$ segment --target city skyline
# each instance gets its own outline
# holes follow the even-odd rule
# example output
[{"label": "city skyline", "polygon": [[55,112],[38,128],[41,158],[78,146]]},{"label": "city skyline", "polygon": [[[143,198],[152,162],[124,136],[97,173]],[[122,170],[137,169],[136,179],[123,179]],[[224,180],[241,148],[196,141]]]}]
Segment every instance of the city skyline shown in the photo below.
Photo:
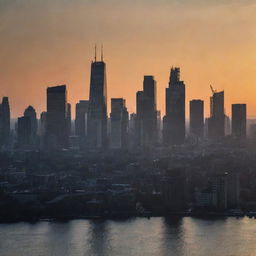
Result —
[{"label": "city skyline", "polygon": [[256,0],[21,0],[0,0],[0,206],[0,256],[36,256],[41,255],[72,256],[79,255],[140,256],[170,255],[179,256],[255,255],[256,250],[255,224],[256,214],[256,35]]},{"label": "city skyline", "polygon": [[[199,95],[189,99],[186,95],[185,100],[185,118],[186,122],[189,121],[189,102],[192,100],[202,100],[206,103],[204,109],[204,114],[205,118],[210,117],[210,111],[211,113],[210,106],[210,99],[213,87],[210,83],[208,87],[210,94],[204,98],[199,96]],[[67,100],[71,102],[71,106],[73,106],[71,113],[72,120],[76,120],[75,119],[76,114],[75,109],[76,104],[80,101],[89,101],[90,96],[90,82],[89,80],[88,91],[86,94],[88,94],[88,98],[79,97],[78,101],[72,102],[69,97],[69,91],[70,87],[65,83],[64,83],[67,89]],[[232,112],[232,104],[249,104],[241,101],[235,102],[230,102],[230,106],[227,106],[228,100],[225,99],[224,106],[224,110],[226,115],[231,116]],[[166,103],[164,98],[163,102],[157,102],[156,107],[161,113],[162,119],[166,113]],[[123,98],[127,100],[125,97],[112,97],[108,92],[108,97],[106,98],[107,106],[107,114],[109,119],[111,111],[110,105],[111,107],[111,99],[118,98]],[[126,104],[133,110],[131,111],[128,110],[129,114],[136,113],[136,95],[137,91],[134,92],[135,97],[134,106],[131,106],[131,104]],[[22,113],[16,116],[15,111],[11,107],[11,118],[16,119],[21,116],[24,110],[18,111]],[[40,108],[36,109],[37,113],[39,114],[47,110],[46,97],[43,97],[45,101],[45,108],[44,106],[41,112]],[[101,60],[98,56],[95,49],[94,56],[94,60],[92,59],[90,63],[93,63],[94,61],[101,62]],[[60,86],[63,84],[52,84],[45,87],[45,90],[50,87]],[[256,113],[255,115],[247,115],[247,119],[254,118],[256,117]],[[158,88],[156,96],[158,100],[158,94],[162,94],[163,92],[159,92]],[[29,106],[34,106],[28,103],[25,103],[25,108]],[[152,75],[147,74],[142,77],[143,78]],[[8,97],[10,101],[10,96],[6,95],[1,96],[4,97]],[[169,69],[169,71],[174,68],[173,64]],[[16,105],[15,102],[10,102],[12,103],[12,107]],[[186,86],[186,94],[188,94],[187,92],[189,88]],[[93,46],[96,50],[97,45]],[[102,49],[101,51],[101,59],[102,57]],[[166,87],[169,87],[168,82]],[[108,74],[107,70],[105,74]],[[225,91],[224,89],[219,91]],[[166,88],[164,88],[165,93]],[[143,79],[141,82],[143,83]],[[90,74],[89,79],[90,81]],[[230,99],[229,97],[226,98]],[[183,69],[182,72],[183,74]]]},{"label": "city skyline", "polygon": [[[93,58],[93,47],[95,42],[104,43],[105,53],[105,59],[108,66],[108,109],[110,109],[110,98],[125,98],[129,113],[135,112],[135,94],[141,87],[144,75],[153,75],[158,85],[158,108],[163,116],[165,112],[165,89],[168,84],[169,69],[172,65],[182,67],[182,80],[186,81],[187,88],[186,109],[186,116],[188,116],[188,102],[192,99],[201,98],[205,103],[205,117],[209,116],[209,107],[210,83],[219,91],[225,90],[226,97],[225,101],[226,111],[230,117],[232,103],[247,103],[248,117],[256,117],[255,88],[254,68],[255,57],[253,52],[256,39],[254,35],[253,26],[256,22],[254,15],[255,5],[250,1],[236,1],[232,3],[228,1],[213,1],[208,5],[202,5],[201,1],[183,1],[182,3],[161,1],[156,4],[152,1],[137,1],[133,4],[125,1],[118,4],[114,1],[102,2],[78,1],[71,3],[55,0],[34,3],[26,2],[8,4],[1,0],[2,38],[0,50],[1,60],[0,66],[2,73],[0,80],[2,86],[0,94],[9,96],[12,108],[13,117],[19,117],[28,105],[32,105],[39,113],[46,109],[44,92],[46,87],[62,84],[67,84],[69,102],[74,105],[80,100],[85,100],[89,98],[90,62]],[[111,8],[113,3],[117,4],[115,9]],[[23,91],[29,91],[21,96]],[[74,106],[72,117],[74,118]]]}]

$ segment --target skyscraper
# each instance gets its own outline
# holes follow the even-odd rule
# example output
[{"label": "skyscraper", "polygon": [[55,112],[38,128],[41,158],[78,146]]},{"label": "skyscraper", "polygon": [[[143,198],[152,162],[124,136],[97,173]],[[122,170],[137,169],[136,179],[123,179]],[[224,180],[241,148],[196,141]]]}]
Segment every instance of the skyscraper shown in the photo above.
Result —
[{"label": "skyscraper", "polygon": [[128,137],[129,139],[128,144],[129,148],[130,148],[134,149],[137,145],[137,139],[136,134],[137,136],[136,129],[137,117],[136,113],[131,113],[130,116],[128,124]]},{"label": "skyscraper", "polygon": [[225,133],[225,122],[224,103],[224,91],[218,92],[217,92],[213,90],[213,94],[210,99],[210,117],[208,121],[208,136],[211,138],[219,138],[224,137]]},{"label": "skyscraper", "polygon": [[31,144],[35,144],[36,143],[37,135],[37,129],[38,127],[37,122],[37,118],[35,109],[31,106],[27,106],[29,107],[25,109],[24,113],[24,117],[28,117],[30,121],[31,125],[30,123],[30,142]]},{"label": "skyscraper", "polygon": [[102,57],[101,61],[96,61],[96,56],[94,61],[91,63],[91,67],[90,90],[89,102],[88,115],[88,144],[89,148],[94,149],[99,149],[103,148],[107,146],[107,93],[106,70],[106,65]]},{"label": "skyscraper", "polygon": [[31,120],[29,116],[23,116],[18,118],[17,127],[18,148],[19,147],[27,147],[31,146],[32,136],[31,138],[32,130],[32,126]]},{"label": "skyscraper", "polygon": [[213,206],[218,209],[220,210],[224,210],[226,209],[228,205],[227,206],[228,200],[227,202],[228,196],[228,186],[227,177],[228,173],[225,173],[221,174],[217,174],[209,178],[211,188],[213,195]]},{"label": "skyscraper", "polygon": [[167,170],[162,180],[162,187],[163,201],[165,208],[167,211],[176,212],[184,210],[184,208],[186,204],[186,197],[187,183],[185,174],[185,170],[184,170],[180,168],[175,168]]},{"label": "skyscraper", "polygon": [[114,149],[119,149],[127,147],[128,139],[128,113],[127,109],[125,105],[125,100],[122,98],[112,98],[111,101],[111,112],[110,116],[111,120],[111,130],[110,143],[110,147]]},{"label": "skyscraper", "polygon": [[204,102],[201,100],[191,100],[190,103],[190,133],[192,136],[203,137],[204,133]]},{"label": "skyscraper", "polygon": [[8,97],[4,97],[2,98],[2,102],[0,105],[0,145],[5,147],[9,145],[10,141],[10,109]]},{"label": "skyscraper", "polygon": [[66,85],[59,85],[61,86],[49,87],[47,89],[47,119],[46,130],[47,148],[51,150],[65,148],[68,146],[68,139],[67,116],[67,94]]},{"label": "skyscraper", "polygon": [[135,145],[139,147],[143,147],[143,120],[144,106],[143,95],[143,91],[138,91],[136,94],[136,111],[135,128]]},{"label": "skyscraper", "polygon": [[232,136],[235,138],[245,138],[246,136],[246,104],[232,104]]},{"label": "skyscraper", "polygon": [[155,81],[153,76],[144,76],[143,86],[143,90],[144,112],[143,121],[144,125],[143,129],[144,145],[147,147],[153,146],[156,143],[157,139],[157,119],[156,98],[156,81]]},{"label": "skyscraper", "polygon": [[87,134],[87,125],[88,113],[88,109],[89,101],[87,100],[80,100],[79,103],[76,104],[76,111],[75,126],[75,130],[76,136],[78,136],[81,138],[85,138]]},{"label": "skyscraper", "polygon": [[72,123],[71,110],[71,104],[69,103],[67,103],[67,133],[69,137],[71,134]]},{"label": "skyscraper", "polygon": [[163,120],[163,141],[166,146],[183,144],[185,139],[185,85],[183,81],[180,81],[180,68],[171,68],[170,75],[169,86],[166,90],[166,114]]},{"label": "skyscraper", "polygon": [[47,112],[43,111],[45,112],[41,112],[40,116],[39,129],[39,135],[40,137],[44,137],[46,133],[47,121]]},{"label": "skyscraper", "polygon": [[45,149],[47,144],[46,130],[47,128],[47,111],[46,113],[45,111],[40,114],[39,129],[39,130],[38,134],[39,132],[40,145],[40,149]]},{"label": "skyscraper", "polygon": [[157,121],[156,98],[156,82],[153,76],[144,76],[143,85],[143,91],[137,91],[137,122],[136,126],[138,141],[138,145],[142,147],[147,147],[145,148],[152,147],[157,141]]}]

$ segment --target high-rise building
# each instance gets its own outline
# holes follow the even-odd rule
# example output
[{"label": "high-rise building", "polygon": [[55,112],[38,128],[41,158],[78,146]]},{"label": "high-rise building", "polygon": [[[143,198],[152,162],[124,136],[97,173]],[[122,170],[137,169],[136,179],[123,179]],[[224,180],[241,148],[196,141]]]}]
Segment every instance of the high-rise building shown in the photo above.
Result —
[{"label": "high-rise building", "polygon": [[157,110],[157,142],[159,145],[162,141],[162,124],[161,111],[159,110]]},{"label": "high-rise building", "polygon": [[94,149],[99,149],[103,148],[107,146],[107,93],[106,70],[106,65],[102,57],[101,61],[96,61],[96,57],[95,60],[91,64],[90,92],[89,100],[88,115],[88,144],[89,148]]},{"label": "high-rise building", "polygon": [[235,138],[245,138],[246,136],[246,104],[232,104],[232,136]]},{"label": "high-rise building", "polygon": [[186,180],[184,170],[183,170],[179,168],[175,168],[173,169],[167,170],[165,176],[163,177],[162,184],[162,188],[163,200],[165,207],[166,211],[176,212],[184,210],[184,209],[186,205]]},{"label": "high-rise building", "polygon": [[31,144],[35,144],[37,139],[37,131],[38,127],[36,111],[35,110],[32,106],[27,106],[29,107],[25,109],[24,113],[24,117],[28,117],[30,121],[31,125],[29,126],[31,127],[30,134],[30,142]]},{"label": "high-rise building", "polygon": [[138,91],[136,94],[136,114],[135,131],[135,145],[139,147],[143,147],[143,118],[144,108],[143,95],[143,91]]},{"label": "high-rise building", "polygon": [[224,91],[219,92],[213,91],[213,95],[210,99],[210,117],[208,121],[208,136],[211,138],[219,138],[224,137],[225,133],[225,122],[224,103]]},{"label": "high-rise building", "polygon": [[163,141],[166,146],[183,144],[185,139],[185,85],[183,81],[180,81],[180,68],[171,68],[169,82],[169,86],[166,90],[166,114],[163,120]]},{"label": "high-rise building", "polygon": [[47,89],[47,119],[46,130],[47,148],[51,150],[64,148],[68,148],[68,139],[67,116],[67,94],[66,85],[59,85],[61,86],[49,87]]},{"label": "high-rise building", "polygon": [[4,147],[6,147],[9,145],[10,141],[10,109],[8,97],[4,97],[2,98],[2,102],[0,105],[0,145]]},{"label": "high-rise building", "polygon": [[237,208],[239,207],[240,199],[240,177],[238,173],[228,173],[227,180],[228,187],[227,192],[227,202],[228,208],[233,209]]},{"label": "high-rise building", "polygon": [[47,112],[43,111],[45,112],[41,112],[40,116],[38,134],[39,132],[40,145],[40,149],[45,149],[47,144],[46,136],[47,122]]},{"label": "high-rise building", "polygon": [[231,135],[231,121],[229,116],[225,114],[224,125],[225,129],[224,127],[224,132],[225,136],[230,135]]},{"label": "high-rise building", "polygon": [[41,112],[40,116],[39,127],[39,136],[43,138],[44,138],[46,133],[47,119],[47,112],[43,111],[45,112]]},{"label": "high-rise building", "polygon": [[32,138],[31,136],[32,132],[32,124],[31,120],[29,116],[18,117],[17,128],[17,137],[18,147],[26,147],[31,146],[31,142]]},{"label": "high-rise building", "polygon": [[88,113],[88,109],[89,101],[87,100],[80,100],[79,103],[76,104],[76,110],[75,127],[75,134],[81,138],[85,138],[87,135],[87,125]]},{"label": "high-rise building", "polygon": [[71,136],[72,120],[71,113],[71,105],[69,102],[67,105],[67,132],[68,136]]},{"label": "high-rise building", "polygon": [[136,129],[138,141],[138,146],[142,147],[147,148],[154,146],[157,141],[157,120],[156,97],[156,82],[153,76],[144,76],[143,87],[143,91],[137,91],[137,120]]},{"label": "high-rise building", "polygon": [[137,141],[136,134],[137,136],[136,129],[137,117],[136,113],[132,113],[131,112],[130,117],[128,124],[128,135],[129,139],[128,143],[128,147],[134,149],[137,145]]},{"label": "high-rise building", "polygon": [[111,101],[111,112],[110,116],[111,122],[110,146],[111,148],[115,149],[119,149],[127,147],[128,139],[128,112],[125,104],[125,100],[122,98],[112,98]]},{"label": "high-rise building", "polygon": [[214,207],[219,210],[223,210],[227,209],[228,205],[228,188],[227,173],[223,173],[225,174],[220,174],[210,177],[210,180],[211,190],[213,194],[213,202],[212,202]]},{"label": "high-rise building", "polygon": [[191,100],[190,103],[190,133],[192,136],[203,137],[204,133],[204,102],[201,100]]}]

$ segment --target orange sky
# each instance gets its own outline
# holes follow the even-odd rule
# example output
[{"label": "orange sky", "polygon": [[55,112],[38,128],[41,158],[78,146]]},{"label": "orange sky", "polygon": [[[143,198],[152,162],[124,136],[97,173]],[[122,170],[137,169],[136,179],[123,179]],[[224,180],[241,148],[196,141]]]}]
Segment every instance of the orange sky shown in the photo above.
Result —
[{"label": "orange sky", "polygon": [[135,93],[142,88],[143,75],[154,75],[157,82],[158,107],[164,115],[165,103],[165,89],[168,83],[170,66],[181,66],[181,77],[187,87],[187,106],[190,99],[199,98],[205,100],[205,113],[208,117],[209,109],[210,83],[218,90],[225,89],[225,99],[226,113],[230,113],[231,103],[247,103],[248,116],[256,116],[256,71],[256,14],[256,4],[248,0],[142,0],[28,0],[18,1],[0,0],[0,96],[9,95],[13,117],[20,116],[28,105],[33,105],[39,114],[46,106],[46,87],[61,84],[68,84],[68,98],[74,110],[74,104],[81,99],[88,99],[89,87],[90,62],[93,57],[93,49],[95,42],[104,44],[107,67],[108,95],[109,103],[111,97],[125,97],[129,111],[135,111]]}]

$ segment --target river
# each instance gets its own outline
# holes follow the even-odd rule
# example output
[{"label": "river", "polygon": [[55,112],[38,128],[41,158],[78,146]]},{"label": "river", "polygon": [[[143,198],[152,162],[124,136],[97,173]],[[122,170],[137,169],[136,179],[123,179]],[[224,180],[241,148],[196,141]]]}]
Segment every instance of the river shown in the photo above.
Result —
[{"label": "river", "polygon": [[154,217],[149,219],[145,218],[134,218],[123,220],[74,220],[66,222],[43,222],[29,223],[23,222],[11,224],[0,224],[0,256],[97,256],[154,256],[233,256],[256,256],[256,219],[242,218],[204,219],[188,217],[180,218],[172,218]]}]

